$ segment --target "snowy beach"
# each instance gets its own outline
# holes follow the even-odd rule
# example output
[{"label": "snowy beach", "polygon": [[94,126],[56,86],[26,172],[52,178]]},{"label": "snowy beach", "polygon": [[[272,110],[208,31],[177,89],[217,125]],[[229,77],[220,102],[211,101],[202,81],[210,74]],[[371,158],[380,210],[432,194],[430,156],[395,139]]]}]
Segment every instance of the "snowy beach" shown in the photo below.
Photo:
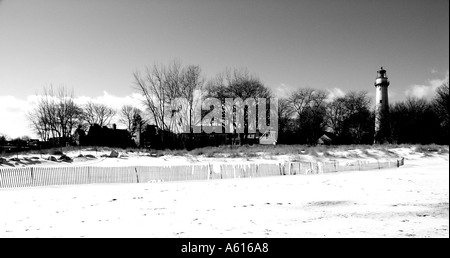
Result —
[{"label": "snowy beach", "polygon": [[5,189],[0,189],[0,237],[284,237],[449,237],[449,154],[436,154],[424,156],[410,153],[403,167],[380,170],[343,172],[329,174],[237,179],[136,184],[102,184]]}]

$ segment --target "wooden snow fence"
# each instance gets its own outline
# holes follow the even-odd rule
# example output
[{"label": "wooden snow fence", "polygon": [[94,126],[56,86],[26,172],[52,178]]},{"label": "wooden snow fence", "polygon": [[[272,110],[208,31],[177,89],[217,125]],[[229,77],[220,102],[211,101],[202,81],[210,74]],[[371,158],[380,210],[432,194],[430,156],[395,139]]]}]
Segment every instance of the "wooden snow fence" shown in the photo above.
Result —
[{"label": "wooden snow fence", "polygon": [[0,188],[34,187],[39,186],[62,185],[94,184],[117,183],[152,183],[176,181],[197,180],[205,180],[260,177],[294,175],[305,175],[329,173],[344,171],[360,171],[398,167],[404,165],[404,159],[397,160],[359,161],[353,161],[309,162],[261,163],[230,164],[228,163],[220,164],[204,164],[161,166],[110,167],[32,167],[10,168],[0,168]]}]

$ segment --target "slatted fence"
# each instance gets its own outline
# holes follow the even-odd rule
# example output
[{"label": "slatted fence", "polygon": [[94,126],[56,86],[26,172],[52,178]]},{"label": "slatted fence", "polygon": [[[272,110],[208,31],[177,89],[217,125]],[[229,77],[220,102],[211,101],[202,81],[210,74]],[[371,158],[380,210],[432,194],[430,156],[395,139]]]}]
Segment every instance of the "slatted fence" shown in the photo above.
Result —
[{"label": "slatted fence", "polygon": [[261,177],[291,175],[304,175],[330,173],[342,171],[360,171],[387,168],[398,167],[404,164],[404,159],[395,160],[328,162],[293,162],[262,164],[258,163],[238,164],[205,164],[162,166],[111,167],[33,167],[11,168],[0,168],[0,188],[34,187],[38,186],[61,185],[92,184],[99,183],[151,183],[172,181],[220,179]]}]

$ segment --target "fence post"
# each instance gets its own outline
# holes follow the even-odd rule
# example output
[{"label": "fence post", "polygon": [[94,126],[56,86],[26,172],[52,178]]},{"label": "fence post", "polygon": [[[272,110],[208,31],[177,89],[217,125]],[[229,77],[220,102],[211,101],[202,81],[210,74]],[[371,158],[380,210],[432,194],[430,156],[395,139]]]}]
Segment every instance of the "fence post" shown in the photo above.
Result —
[{"label": "fence post", "polygon": [[87,169],[87,173],[88,179],[89,184],[92,184],[90,173],[90,168],[88,165]]},{"label": "fence post", "polygon": [[209,162],[207,166],[208,168],[208,172],[207,173],[208,175],[207,180],[210,180],[211,174],[211,167],[209,166],[211,166]]},{"label": "fence post", "polygon": [[137,183],[141,183],[139,181],[139,177],[136,166],[134,169],[135,171],[137,182]]}]

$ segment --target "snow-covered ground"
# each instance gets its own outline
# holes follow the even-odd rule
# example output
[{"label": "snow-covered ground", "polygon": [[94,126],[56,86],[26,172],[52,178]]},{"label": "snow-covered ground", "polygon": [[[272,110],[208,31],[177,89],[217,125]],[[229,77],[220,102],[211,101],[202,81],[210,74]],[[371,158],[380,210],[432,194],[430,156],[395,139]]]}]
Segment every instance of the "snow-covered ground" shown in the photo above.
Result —
[{"label": "snow-covered ground", "polygon": [[[81,149],[64,153],[73,160],[71,162],[59,161],[60,155],[38,154],[23,154],[6,156],[4,162],[0,162],[0,168],[21,167],[33,166],[36,167],[59,167],[82,166],[116,167],[139,166],[159,166],[182,165],[205,163],[216,164],[233,163],[231,164],[254,163],[277,163],[289,161],[320,161],[324,162],[331,161],[344,161],[365,160],[372,161],[388,159],[394,160],[399,158],[412,159],[416,159],[424,156],[424,153],[417,152],[415,146],[408,147],[394,148],[381,150],[374,147],[364,150],[357,149],[353,150],[341,150],[338,148],[328,150],[326,155],[320,152],[315,155],[309,154],[303,154],[275,155],[268,153],[257,153],[249,157],[237,157],[231,158],[220,155],[212,157],[208,157],[208,155],[194,155],[190,154],[176,155],[167,155],[155,157],[146,152],[131,152],[118,150],[118,157],[114,158],[106,157],[111,154],[111,150],[94,151],[86,149]],[[51,161],[47,159],[51,156],[55,157],[58,161]]]},{"label": "snow-covered ground", "polygon": [[[449,154],[420,155],[407,147],[391,151],[406,158],[405,165],[399,168],[358,172],[342,172],[329,174],[201,181],[171,182],[146,184],[114,184],[62,186],[10,189],[0,189],[0,237],[445,237],[449,238]],[[110,166],[122,160],[138,166],[139,158],[128,157],[121,159],[99,159],[85,162]],[[174,163],[191,161],[183,156],[172,162],[166,157],[148,159]]]}]

